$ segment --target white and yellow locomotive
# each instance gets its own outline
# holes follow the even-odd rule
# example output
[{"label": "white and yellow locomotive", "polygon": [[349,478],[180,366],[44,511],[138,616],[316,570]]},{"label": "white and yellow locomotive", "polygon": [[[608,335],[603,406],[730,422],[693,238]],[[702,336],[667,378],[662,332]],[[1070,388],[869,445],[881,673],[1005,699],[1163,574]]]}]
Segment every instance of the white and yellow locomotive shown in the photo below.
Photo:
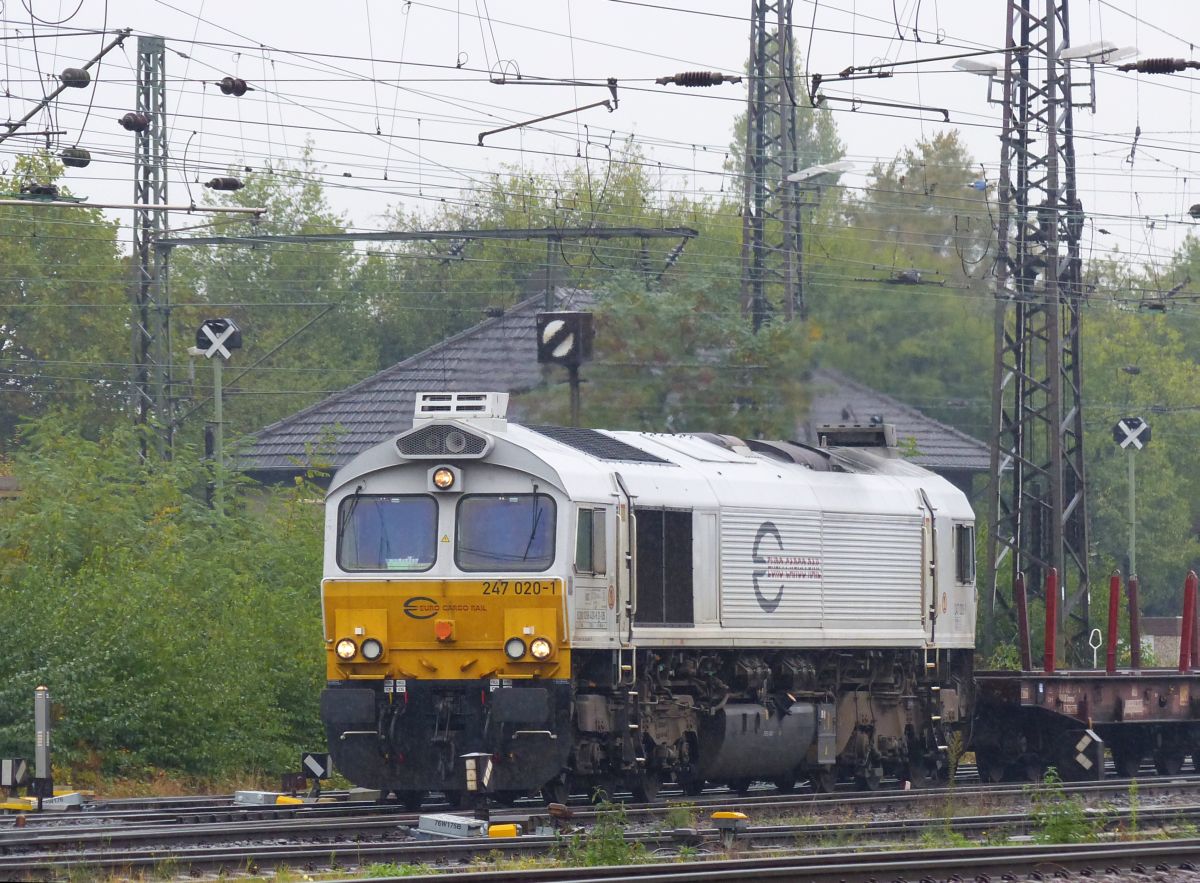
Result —
[{"label": "white and yellow locomotive", "polygon": [[743,788],[760,779],[788,789],[801,779],[827,790],[841,776],[872,788],[886,772],[919,781],[943,769],[944,752],[968,702],[975,626],[974,517],[964,494],[945,480],[898,457],[884,426],[829,429],[818,446],[700,434],[675,435],[516,425],[506,421],[507,395],[496,393],[430,393],[419,395],[413,429],[363,452],[337,472],[329,491],[322,596],[328,679],[320,707],[335,765],[354,783],[390,791],[414,806],[428,792],[484,791],[502,798],[538,790],[559,801],[573,790],[627,790],[651,799],[662,781],[676,781],[692,793],[708,782]]}]

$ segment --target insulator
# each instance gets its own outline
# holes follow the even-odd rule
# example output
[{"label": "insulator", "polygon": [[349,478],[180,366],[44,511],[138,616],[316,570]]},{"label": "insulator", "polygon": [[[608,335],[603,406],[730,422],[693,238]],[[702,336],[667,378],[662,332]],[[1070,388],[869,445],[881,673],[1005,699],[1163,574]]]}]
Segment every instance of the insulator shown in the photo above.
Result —
[{"label": "insulator", "polygon": [[54,184],[42,184],[34,183],[21,186],[21,193],[34,197],[53,199],[57,199],[59,195],[59,188]]},{"label": "insulator", "polygon": [[1189,208],[1188,213],[1192,218],[1196,219],[1200,219],[1200,204],[1194,204]]},{"label": "insulator", "polygon": [[657,79],[655,83],[662,84],[672,83],[684,87],[707,87],[722,84],[728,82],[741,82],[741,77],[728,75],[721,72],[709,71],[688,71]]},{"label": "insulator", "polygon": [[77,147],[64,148],[60,153],[60,158],[64,165],[69,167],[82,168],[87,167],[91,161],[91,155],[88,149]]},{"label": "insulator", "polygon": [[233,177],[215,177],[206,183],[205,186],[211,189],[219,191],[234,191],[242,189],[245,185],[240,179]]},{"label": "insulator", "polygon": [[60,75],[60,80],[64,86],[72,88],[85,88],[90,84],[91,80],[90,74],[86,69],[76,68],[65,68]]},{"label": "insulator", "polygon": [[127,112],[119,121],[122,127],[129,131],[138,132],[143,132],[148,129],[150,123],[149,118],[146,114],[139,112]]},{"label": "insulator", "polygon": [[1200,67],[1200,63],[1179,58],[1160,58],[1143,59],[1132,63],[1119,66],[1119,71],[1134,71],[1152,74],[1165,74],[1182,71],[1188,68],[1195,68]]},{"label": "insulator", "polygon": [[218,85],[223,94],[239,97],[243,96],[249,89],[248,85],[244,79],[227,76],[219,81]]}]

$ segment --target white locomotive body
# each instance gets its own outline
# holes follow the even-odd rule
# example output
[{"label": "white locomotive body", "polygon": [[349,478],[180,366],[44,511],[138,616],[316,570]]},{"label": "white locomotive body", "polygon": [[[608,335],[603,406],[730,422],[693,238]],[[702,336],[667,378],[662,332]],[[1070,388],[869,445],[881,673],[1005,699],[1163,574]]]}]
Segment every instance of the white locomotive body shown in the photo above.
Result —
[{"label": "white locomotive body", "polygon": [[[702,434],[682,435],[521,426],[504,420],[504,395],[450,393],[421,396],[413,430],[363,453],[338,472],[329,491],[323,600],[329,683],[321,708],[335,761],[353,781],[393,791],[414,804],[425,791],[477,791],[509,796],[541,787],[557,799],[572,787],[628,788],[646,798],[667,778],[693,791],[710,781],[741,787],[762,778],[786,788],[801,778],[827,789],[841,775],[872,787],[886,771],[917,781],[944,769],[945,750],[967,704],[975,626],[974,517],[966,496],[951,483],[902,459],[884,443],[888,427],[829,429],[821,447]],[[486,785],[467,758],[489,756]]]}]

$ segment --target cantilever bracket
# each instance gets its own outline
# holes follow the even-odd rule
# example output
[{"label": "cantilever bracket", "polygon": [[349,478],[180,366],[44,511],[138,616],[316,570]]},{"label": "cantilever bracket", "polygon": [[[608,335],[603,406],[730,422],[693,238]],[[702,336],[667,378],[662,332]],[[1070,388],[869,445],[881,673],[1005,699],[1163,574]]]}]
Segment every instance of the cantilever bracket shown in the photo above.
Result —
[{"label": "cantilever bracket", "polygon": [[479,132],[477,146],[483,146],[485,136],[496,134],[514,129],[521,128],[541,122],[581,112],[590,109],[603,106],[611,113],[616,109],[618,103],[616,97],[616,83],[615,79],[610,78],[609,87],[614,97],[600,101],[539,117],[491,130]]}]

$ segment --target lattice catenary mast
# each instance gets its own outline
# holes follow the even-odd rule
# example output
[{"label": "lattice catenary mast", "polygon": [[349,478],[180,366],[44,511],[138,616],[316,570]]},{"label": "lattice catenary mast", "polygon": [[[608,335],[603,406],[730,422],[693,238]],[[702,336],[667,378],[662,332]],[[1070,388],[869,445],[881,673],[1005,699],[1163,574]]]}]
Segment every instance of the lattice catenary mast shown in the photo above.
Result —
[{"label": "lattice catenary mast", "polygon": [[[787,318],[805,314],[801,280],[801,231],[799,221],[799,183],[785,181],[788,174],[797,171],[797,124],[792,16],[792,0],[752,0],[746,140],[745,144],[741,303],[743,312],[751,314],[756,331],[770,316],[767,285],[781,283],[783,312]],[[776,26],[768,31],[768,21]]]},{"label": "lattice catenary mast", "polygon": [[[138,423],[157,422],[163,451],[169,450],[173,432],[173,416],[171,412],[171,359],[169,325],[169,305],[163,263],[167,256],[154,248],[154,243],[166,230],[166,212],[137,207],[133,213],[133,300],[134,414]],[[160,37],[139,36],[137,46],[137,92],[134,125],[135,139],[134,164],[134,202],[136,206],[161,206],[167,204],[167,174],[166,93],[164,40]]]},{"label": "lattice catenary mast", "polygon": [[991,500],[987,574],[995,600],[1006,596],[1000,585],[1024,571],[1031,591],[1040,592],[1049,568],[1057,568],[1062,595],[1058,610],[1056,657],[1078,662],[1089,619],[1088,532],[1085,492],[1081,374],[1080,311],[1084,296],[1081,279],[1080,241],[1084,216],[1077,194],[1072,129],[1072,106],[1089,106],[1093,100],[1074,105],[1070,64],[1058,55],[1070,38],[1067,0],[1008,0],[1001,166],[998,196],[998,258],[996,266],[995,365],[991,475],[995,482]]}]

